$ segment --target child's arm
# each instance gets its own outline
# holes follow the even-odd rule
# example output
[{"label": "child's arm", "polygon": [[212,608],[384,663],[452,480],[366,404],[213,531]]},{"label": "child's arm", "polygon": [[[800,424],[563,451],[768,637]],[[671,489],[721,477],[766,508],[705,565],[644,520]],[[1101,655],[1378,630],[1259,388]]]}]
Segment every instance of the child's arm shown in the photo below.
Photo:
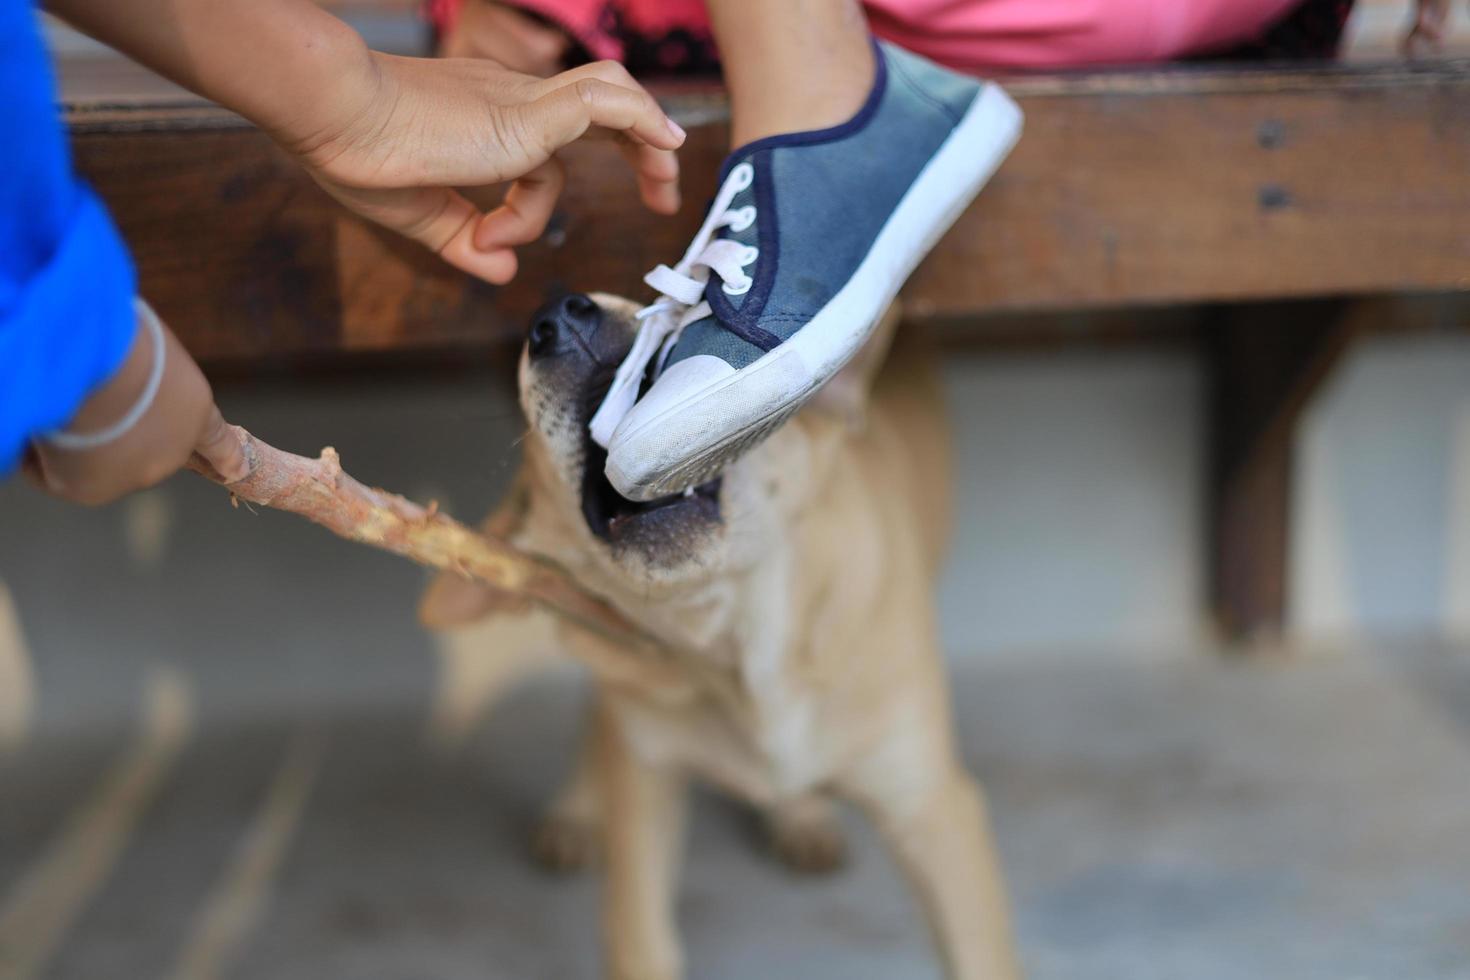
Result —
[{"label": "child's arm", "polygon": [[[249,469],[241,446],[225,423],[213,399],[211,387],[186,350],[154,314],[139,307],[140,320],[123,364],[87,397],[60,432],[41,433],[31,445],[24,467],[34,482],[55,495],[82,504],[101,504],[163,480],[198,454],[228,478],[242,478]],[[121,425],[126,428],[97,445],[67,446],[77,436],[83,441]],[[57,350],[67,343],[63,329],[52,325]]]},{"label": "child's arm", "polygon": [[72,174],[65,136],[57,120],[55,91],[33,11],[28,4],[0,4],[0,129],[10,140],[4,180],[0,180],[0,479],[7,475],[25,452],[32,473],[47,489],[78,502],[99,503],[163,478],[198,450],[219,469],[242,473],[245,465],[238,447],[219,438],[226,433],[208,387],[194,363],[162,327],[139,326],[134,297],[137,282],[125,246],[101,204]]},{"label": "child's arm", "polygon": [[[516,271],[512,246],[534,240],[543,230],[564,179],[554,152],[596,127],[612,131],[629,144],[645,204],[665,214],[678,210],[677,163],[672,153],[684,137],[643,88],[614,63],[593,64],[546,80],[529,77],[483,61],[401,58],[370,51],[347,25],[307,0],[49,0],[50,9],[84,31],[197,92],[242,113],[291,151],[329,192],[362,215],[420,241],[460,268],[493,282],[506,282]],[[454,188],[484,186],[524,178],[502,208],[485,216]]]},{"label": "child's arm", "polygon": [[346,23],[307,0],[62,0],[47,0],[46,7],[75,27],[189,89],[233,109],[287,144],[303,143],[328,126],[321,117],[326,116],[334,126],[343,114],[362,110],[374,89],[376,68],[363,41]]}]

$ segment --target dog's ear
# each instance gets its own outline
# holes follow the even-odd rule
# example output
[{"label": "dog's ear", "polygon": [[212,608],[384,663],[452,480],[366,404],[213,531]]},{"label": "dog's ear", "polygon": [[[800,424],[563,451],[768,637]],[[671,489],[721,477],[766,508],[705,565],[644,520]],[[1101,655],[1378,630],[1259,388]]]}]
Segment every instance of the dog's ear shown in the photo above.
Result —
[{"label": "dog's ear", "polygon": [[901,317],[900,303],[896,300],[883,315],[871,336],[841,371],[821,388],[808,405],[807,409],[839,418],[853,431],[861,431],[866,425],[869,399],[874,381],[886,358]]},{"label": "dog's ear", "polygon": [[[433,580],[420,600],[418,613],[421,624],[432,630],[447,630],[469,625],[492,614],[521,614],[530,610],[530,602],[522,596],[506,593],[480,582],[453,572],[441,572]],[[481,524],[481,530],[488,535],[507,540],[520,531],[530,499],[523,470],[517,477],[505,499]]]},{"label": "dog's ear", "polygon": [[492,614],[520,614],[529,610],[531,604],[523,597],[504,593],[480,582],[464,578],[452,572],[444,572],[435,577],[421,599],[418,613],[421,624],[432,631],[449,630],[470,625]]}]

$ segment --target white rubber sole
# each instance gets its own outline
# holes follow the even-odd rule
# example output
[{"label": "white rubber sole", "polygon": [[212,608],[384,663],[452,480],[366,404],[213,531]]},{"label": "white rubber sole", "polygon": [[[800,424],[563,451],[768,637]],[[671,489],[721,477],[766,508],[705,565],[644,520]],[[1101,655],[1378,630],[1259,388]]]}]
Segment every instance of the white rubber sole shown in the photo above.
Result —
[{"label": "white rubber sole", "polygon": [[1024,118],[1020,109],[1000,87],[987,82],[968,110],[901,199],[852,277],[823,309],[789,339],[748,366],[695,391],[627,431],[614,433],[605,474],[614,487],[627,498],[645,501],[703,483],[766,436],[796,411],[862,347],[913,270],[969,205],[1018,140]]}]

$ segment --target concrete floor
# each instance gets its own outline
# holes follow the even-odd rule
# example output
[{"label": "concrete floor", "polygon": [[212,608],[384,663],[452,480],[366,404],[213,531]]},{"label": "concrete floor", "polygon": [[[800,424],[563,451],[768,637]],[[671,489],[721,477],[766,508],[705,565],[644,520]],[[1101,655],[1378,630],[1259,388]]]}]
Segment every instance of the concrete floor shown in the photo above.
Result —
[{"label": "concrete floor", "polygon": [[[97,513],[67,509],[11,483],[0,493],[0,980],[80,980],[153,977],[294,980],[575,980],[598,975],[596,882],[544,876],[524,858],[524,839],[570,758],[581,694],[564,676],[535,679],[488,713],[477,710],[495,686],[455,644],[437,643],[413,625],[412,608],[424,574],[404,562],[335,540],[284,515],[231,510],[218,489],[184,477],[151,494]],[[990,790],[1028,974],[1046,980],[1470,979],[1470,652],[1417,643],[1348,650],[1287,662],[1231,663],[1182,646],[1161,657],[956,656],[956,691],[968,760]],[[922,925],[894,868],[859,820],[850,821],[855,862],[831,879],[796,878],[769,859],[743,810],[709,797],[696,810],[679,910],[694,979],[932,978],[938,975]],[[339,390],[330,385],[229,393],[226,413],[298,452],[335,441],[351,471],[472,518],[504,481],[517,428],[511,406],[468,383]]]},{"label": "concrete floor", "polygon": [[[1290,665],[1158,664],[965,666],[957,680],[965,749],[991,795],[1029,975],[1038,978],[1456,978],[1470,975],[1470,660],[1450,650],[1343,654]],[[453,754],[425,749],[423,714],[374,710],[251,726],[170,725],[156,695],[172,682],[154,680],[155,708],[130,733],[33,743],[4,767],[0,825],[0,976],[66,978],[222,975],[276,980],[596,977],[595,881],[545,876],[524,859],[523,839],[570,755],[580,695],[574,683],[543,679],[517,691]],[[938,976],[923,931],[898,876],[867,829],[850,819],[856,861],[835,877],[803,880],[781,869],[761,849],[745,813],[712,797],[697,808],[679,909],[694,978],[917,978]]]}]

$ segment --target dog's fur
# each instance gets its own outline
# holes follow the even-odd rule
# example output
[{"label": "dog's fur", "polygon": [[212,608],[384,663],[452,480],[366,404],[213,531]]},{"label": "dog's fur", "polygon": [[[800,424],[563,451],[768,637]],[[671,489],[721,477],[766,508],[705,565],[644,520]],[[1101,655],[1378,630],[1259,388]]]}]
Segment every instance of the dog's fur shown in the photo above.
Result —
[{"label": "dog's fur", "polygon": [[[854,800],[875,820],[911,877],[952,978],[1001,978],[1015,975],[1006,904],[979,789],[962,766],[954,739],[945,671],[937,645],[932,589],[948,518],[948,434],[929,362],[900,343],[880,375],[894,316],[852,364],[797,416],[700,492],[606,522],[584,497],[608,491],[585,422],[635,330],[631,303],[601,295],[581,307],[587,321],[573,343],[528,345],[519,372],[521,403],[530,424],[516,505],[491,518],[496,530],[526,549],[548,555],[673,649],[684,681],[677,690],[652,691],[603,679],[582,759],[541,836],[539,850],[551,863],[576,864],[586,857],[585,833],[599,827],[607,868],[604,923],[608,973],[621,980],[661,980],[683,974],[672,906],[685,777],[707,779],[765,810],[779,850],[796,865],[824,867],[841,859],[841,840],[826,796]],[[442,576],[425,597],[422,616],[433,627],[460,625],[497,606],[497,596],[452,576]],[[564,640],[596,660],[608,658],[597,637],[568,629]]]}]

